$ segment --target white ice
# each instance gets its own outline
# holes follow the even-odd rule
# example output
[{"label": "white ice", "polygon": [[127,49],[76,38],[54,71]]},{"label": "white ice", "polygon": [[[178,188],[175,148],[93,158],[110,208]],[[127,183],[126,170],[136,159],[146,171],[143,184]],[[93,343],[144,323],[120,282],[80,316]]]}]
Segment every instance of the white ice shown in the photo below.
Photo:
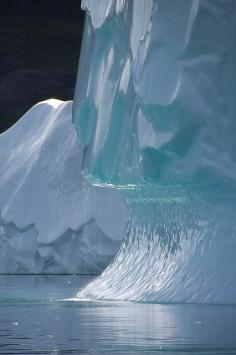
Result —
[{"label": "white ice", "polygon": [[0,136],[0,273],[98,273],[110,262],[119,247],[126,219],[126,208],[118,192],[91,186],[82,179],[80,168],[83,151],[77,139],[71,121],[71,113],[72,103],[52,99],[37,104],[33,107],[12,127]]}]

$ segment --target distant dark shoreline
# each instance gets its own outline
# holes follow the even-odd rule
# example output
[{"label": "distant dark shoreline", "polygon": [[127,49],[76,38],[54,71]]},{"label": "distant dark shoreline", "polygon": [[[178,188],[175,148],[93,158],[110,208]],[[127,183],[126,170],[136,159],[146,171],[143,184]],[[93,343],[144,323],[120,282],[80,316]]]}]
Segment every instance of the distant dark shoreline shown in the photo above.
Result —
[{"label": "distant dark shoreline", "polygon": [[0,118],[0,134],[12,125],[32,106],[38,102],[50,98],[55,98],[65,100],[73,99],[73,94],[83,28],[84,14],[80,9],[80,0],[24,0],[20,1],[8,0],[0,0]]}]

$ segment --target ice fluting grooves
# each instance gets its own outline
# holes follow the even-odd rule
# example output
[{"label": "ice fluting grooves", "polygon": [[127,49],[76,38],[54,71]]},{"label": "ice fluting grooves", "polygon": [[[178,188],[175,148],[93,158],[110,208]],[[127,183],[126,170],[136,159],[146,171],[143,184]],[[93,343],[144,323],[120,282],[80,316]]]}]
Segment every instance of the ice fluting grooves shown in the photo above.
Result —
[{"label": "ice fluting grooves", "polygon": [[236,275],[234,266],[236,245],[235,228],[236,191],[223,191],[218,188],[189,190],[187,189],[150,186],[143,189],[123,190],[123,194],[129,211],[129,221],[126,228],[125,237],[118,255],[109,267],[94,281],[84,290],[77,297],[111,300],[130,300],[146,302],[227,303],[231,304],[236,303]]}]

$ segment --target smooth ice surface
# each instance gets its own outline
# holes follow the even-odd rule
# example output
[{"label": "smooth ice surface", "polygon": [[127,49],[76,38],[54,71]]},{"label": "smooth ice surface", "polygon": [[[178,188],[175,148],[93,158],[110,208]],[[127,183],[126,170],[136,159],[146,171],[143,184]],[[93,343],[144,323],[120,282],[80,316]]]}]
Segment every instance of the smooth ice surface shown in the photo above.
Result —
[{"label": "smooth ice surface", "polygon": [[98,273],[109,263],[119,247],[126,219],[126,209],[118,192],[91,186],[81,178],[81,162],[83,154],[83,150],[78,141],[71,122],[71,113],[72,103],[52,99],[35,105],[11,128],[0,136],[0,273]]},{"label": "smooth ice surface", "polygon": [[236,153],[235,149],[236,109],[236,2],[232,0],[219,1],[199,0],[110,0],[104,2],[84,0],[81,4],[87,13],[73,109],[73,120],[80,141],[86,146],[83,162],[83,173],[92,183],[120,188],[129,210],[129,222],[126,229],[124,241],[117,257],[101,276],[77,296],[82,297],[141,301],[174,302],[236,303],[236,230],[235,225],[236,197]]},{"label": "smooth ice surface", "polygon": [[84,33],[74,105],[74,124],[86,147],[83,169],[88,178],[96,182],[116,185],[139,184],[148,180],[164,184],[191,183],[198,186],[213,184],[236,184],[235,136],[236,117],[236,68],[235,64],[236,52],[236,2],[232,0],[219,1],[193,0],[97,1],[89,1],[83,0],[82,5],[88,12]]}]

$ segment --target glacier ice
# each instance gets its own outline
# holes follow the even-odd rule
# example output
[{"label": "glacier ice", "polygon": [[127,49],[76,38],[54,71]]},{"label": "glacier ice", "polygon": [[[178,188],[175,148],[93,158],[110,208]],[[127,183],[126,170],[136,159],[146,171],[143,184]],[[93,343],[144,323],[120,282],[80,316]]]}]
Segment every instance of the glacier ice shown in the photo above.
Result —
[{"label": "glacier ice", "polygon": [[89,14],[86,21],[74,105],[74,123],[86,147],[83,171],[94,182],[118,185],[130,183],[139,185],[143,179],[164,184],[189,183],[196,185],[224,183],[235,183],[235,160],[233,156],[235,139],[234,135],[236,104],[235,95],[236,87],[235,78],[236,74],[235,59],[236,47],[234,35],[236,28],[236,5],[234,0],[219,1],[195,0],[148,0],[144,1],[107,1],[103,2],[83,1],[82,4]]},{"label": "glacier ice", "polygon": [[72,103],[52,99],[40,103],[31,108],[16,124],[0,136],[0,273],[99,273],[108,265],[119,247],[126,219],[126,209],[119,193],[92,186],[81,177],[81,164],[83,153],[82,147],[77,140],[75,132],[71,123]]},{"label": "glacier ice", "polygon": [[89,285],[77,296],[96,298],[144,301],[175,302],[236,303],[236,232],[234,215],[236,210],[236,158],[235,147],[236,105],[236,2],[232,0],[219,1],[203,0],[108,0],[104,1],[82,0],[82,7],[87,12],[73,108],[73,121],[79,138],[85,147],[82,167],[84,176],[95,185],[108,186],[120,189],[129,211],[129,222],[126,228],[124,240],[116,258],[100,277]]}]

